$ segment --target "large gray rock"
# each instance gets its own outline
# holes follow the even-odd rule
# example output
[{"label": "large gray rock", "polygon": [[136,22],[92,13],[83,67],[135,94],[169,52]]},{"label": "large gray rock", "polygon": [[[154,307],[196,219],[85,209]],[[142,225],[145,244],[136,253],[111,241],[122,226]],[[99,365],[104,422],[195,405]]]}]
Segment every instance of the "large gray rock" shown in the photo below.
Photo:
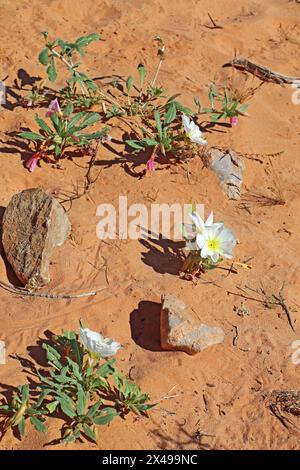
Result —
[{"label": "large gray rock", "polygon": [[34,188],[25,190],[13,196],[10,201],[5,211],[3,219],[2,236],[3,247],[7,258],[19,280],[25,285],[28,285],[34,288],[43,286],[50,281],[49,268],[51,257],[56,246],[62,245],[70,233],[71,226],[67,216],[63,208],[56,199],[44,192],[42,189]]},{"label": "large gray rock", "polygon": [[162,349],[167,350],[180,350],[192,355],[197,353],[205,349],[210,346],[220,343],[224,341],[224,332],[221,328],[209,326],[205,324],[200,323],[191,312],[186,309],[186,305],[180,300],[172,295],[168,294],[162,297],[162,305],[160,321],[160,336]]}]

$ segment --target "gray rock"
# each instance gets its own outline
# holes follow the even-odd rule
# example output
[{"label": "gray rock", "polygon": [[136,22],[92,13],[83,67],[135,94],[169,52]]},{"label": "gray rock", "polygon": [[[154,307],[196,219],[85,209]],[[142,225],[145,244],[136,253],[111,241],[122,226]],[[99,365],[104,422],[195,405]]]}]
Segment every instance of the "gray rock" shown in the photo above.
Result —
[{"label": "gray rock", "polygon": [[184,303],[172,295],[168,294],[162,297],[162,306],[160,320],[160,336],[162,349],[167,350],[174,350],[183,351],[191,355],[195,354],[215,344],[224,342],[224,331],[218,327],[213,327],[199,322],[192,313],[187,310]]},{"label": "gray rock", "polygon": [[50,282],[49,267],[51,257],[56,246],[62,245],[70,233],[71,226],[67,216],[63,208],[56,199],[46,193],[42,189],[36,188],[25,190],[13,196],[10,201],[5,211],[3,219],[2,236],[3,247],[7,258],[19,280],[25,285],[29,285],[33,288],[42,286]]},{"label": "gray rock", "polygon": [[237,153],[230,149],[226,150],[226,151],[215,148],[210,148],[208,154],[208,164],[211,169],[215,172],[219,179],[221,186],[229,198],[230,199],[239,199],[243,180],[244,164],[242,160]]}]

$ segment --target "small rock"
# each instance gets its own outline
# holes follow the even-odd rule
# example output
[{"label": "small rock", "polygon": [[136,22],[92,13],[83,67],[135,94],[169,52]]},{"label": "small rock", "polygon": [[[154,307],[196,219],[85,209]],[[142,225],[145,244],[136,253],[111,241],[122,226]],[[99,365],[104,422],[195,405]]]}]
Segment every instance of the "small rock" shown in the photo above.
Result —
[{"label": "small rock", "polygon": [[214,148],[209,149],[208,166],[215,172],[219,179],[221,185],[223,189],[229,198],[230,199],[239,199],[243,180],[244,163],[237,153],[230,149],[225,151]]},{"label": "small rock", "polygon": [[51,257],[56,246],[62,245],[70,233],[71,226],[67,216],[63,208],[57,200],[38,188],[34,188],[25,190],[13,196],[10,201],[5,211],[3,219],[2,236],[3,247],[7,258],[19,280],[25,285],[30,285],[33,287],[40,287],[50,282],[49,267]]},{"label": "small rock", "polygon": [[197,353],[212,345],[220,343],[224,341],[224,331],[218,327],[212,327],[205,324],[201,324],[192,313],[187,310],[184,303],[172,295],[168,294],[162,297],[162,307],[160,321],[160,336],[162,349],[167,350],[180,350],[192,355]]}]

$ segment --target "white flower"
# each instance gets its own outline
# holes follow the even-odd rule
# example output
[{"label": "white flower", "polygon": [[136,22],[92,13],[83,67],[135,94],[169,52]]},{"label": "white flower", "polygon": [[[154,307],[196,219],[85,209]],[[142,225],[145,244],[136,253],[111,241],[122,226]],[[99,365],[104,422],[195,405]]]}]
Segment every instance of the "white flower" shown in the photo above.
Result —
[{"label": "white flower", "polygon": [[213,224],[213,213],[212,210],[205,222],[196,212],[194,212],[189,214],[194,224],[184,224],[184,237],[186,240],[186,248],[189,250],[198,250],[197,239],[198,234],[201,234],[205,228],[213,225],[222,227],[223,223]]},{"label": "white flower", "polygon": [[111,338],[105,338],[99,333],[91,330],[87,328],[80,328],[80,332],[79,336],[82,343],[90,352],[99,354],[103,357],[107,357],[116,354],[121,347],[122,346]]},{"label": "white flower", "polygon": [[202,137],[202,133],[199,127],[195,124],[193,120],[186,115],[182,114],[182,124],[184,128],[186,134],[192,142],[203,145],[204,145],[208,142]]},{"label": "white flower", "polygon": [[232,258],[232,251],[236,244],[236,239],[232,231],[224,226],[223,224],[213,224],[210,226],[206,226],[202,232],[197,234],[196,241],[198,246],[201,251],[201,257],[206,258],[210,257],[213,262],[217,262],[220,256],[226,258]]}]

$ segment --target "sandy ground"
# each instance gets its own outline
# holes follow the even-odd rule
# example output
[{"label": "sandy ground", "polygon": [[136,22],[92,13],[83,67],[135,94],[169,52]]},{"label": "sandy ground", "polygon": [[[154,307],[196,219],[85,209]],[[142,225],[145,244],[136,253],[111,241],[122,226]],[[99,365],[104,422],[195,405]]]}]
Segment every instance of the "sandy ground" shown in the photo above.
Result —
[{"label": "sandy ground", "polygon": [[[205,135],[211,144],[231,147],[245,154],[257,153],[261,162],[245,158],[246,169],[244,190],[269,195],[276,180],[284,193],[285,205],[264,206],[255,198],[248,204],[226,200],[215,177],[196,159],[190,165],[190,182],[185,167],[169,167],[160,165],[154,174],[141,180],[131,177],[120,164],[123,146],[112,142],[113,151],[103,148],[100,157],[101,176],[89,195],[65,205],[72,224],[72,234],[64,246],[56,251],[51,269],[52,280],[47,289],[57,292],[72,292],[107,285],[107,289],[94,298],[69,301],[22,298],[1,290],[0,339],[6,341],[9,357],[6,365],[0,366],[0,382],[8,386],[25,382],[21,364],[14,356],[35,356],[36,341],[48,330],[59,332],[64,328],[76,329],[81,316],[90,328],[99,330],[121,342],[124,347],[118,355],[121,368],[155,399],[162,397],[174,386],[178,396],[165,402],[146,419],[115,420],[112,425],[101,430],[99,449],[295,449],[299,447],[297,436],[285,428],[266,406],[264,396],[274,389],[299,388],[299,367],[291,362],[292,342],[300,338],[299,249],[300,162],[299,157],[300,105],[291,104],[292,88],[270,84],[263,87],[250,102],[249,117],[241,119],[236,128],[217,126]],[[1,161],[0,205],[5,208],[13,194],[23,189],[38,186],[59,196],[83,182],[85,159],[64,162],[64,170],[55,170],[44,163],[31,175],[22,165],[29,152],[15,145],[10,134],[23,126],[32,127],[34,111],[15,106],[13,82],[18,77],[41,76],[44,72],[36,57],[42,45],[40,31],[47,30],[54,36],[72,39],[90,32],[101,32],[105,41],[91,45],[86,59],[87,71],[95,76],[135,74],[137,63],[144,61],[150,70],[155,70],[155,47],[151,39],[158,33],[167,43],[167,56],[159,80],[171,93],[182,92],[181,102],[192,106],[194,96],[204,99],[209,82],[220,74],[222,64],[232,58],[236,49],[238,54],[286,74],[299,76],[300,4],[286,0],[222,0],[177,0],[84,0],[0,0],[1,55],[0,78],[7,77],[9,107],[0,111]],[[218,218],[234,229],[240,242],[235,252],[237,261],[251,260],[252,270],[239,269],[237,275],[219,270],[201,280],[216,280],[214,284],[199,283],[195,285],[178,278],[177,244],[123,240],[103,242],[96,238],[96,206],[104,201],[117,204],[119,195],[127,195],[129,203],[187,203],[194,201],[205,204],[206,211],[213,209]],[[205,323],[222,326],[226,334],[225,342],[192,357],[180,352],[162,352],[159,345],[159,314],[161,293],[171,292],[187,303]],[[278,293],[284,282],[283,294],[295,322],[296,333],[292,332],[282,308],[266,309],[263,304],[228,294],[239,286],[263,287],[268,294]],[[64,447],[50,443],[58,437],[58,423],[52,420],[48,436],[39,435],[32,429],[21,443],[8,432],[0,445],[2,449],[50,449]],[[16,282],[12,274],[1,257],[0,276],[1,281]],[[223,29],[209,29],[208,11]],[[235,311],[240,307],[248,308],[250,315],[241,318]],[[96,444],[85,443],[72,446],[81,449],[96,449]],[[116,125],[110,134],[118,140],[123,132]],[[201,432],[211,435],[198,440]],[[266,155],[283,152],[276,156]]]}]

